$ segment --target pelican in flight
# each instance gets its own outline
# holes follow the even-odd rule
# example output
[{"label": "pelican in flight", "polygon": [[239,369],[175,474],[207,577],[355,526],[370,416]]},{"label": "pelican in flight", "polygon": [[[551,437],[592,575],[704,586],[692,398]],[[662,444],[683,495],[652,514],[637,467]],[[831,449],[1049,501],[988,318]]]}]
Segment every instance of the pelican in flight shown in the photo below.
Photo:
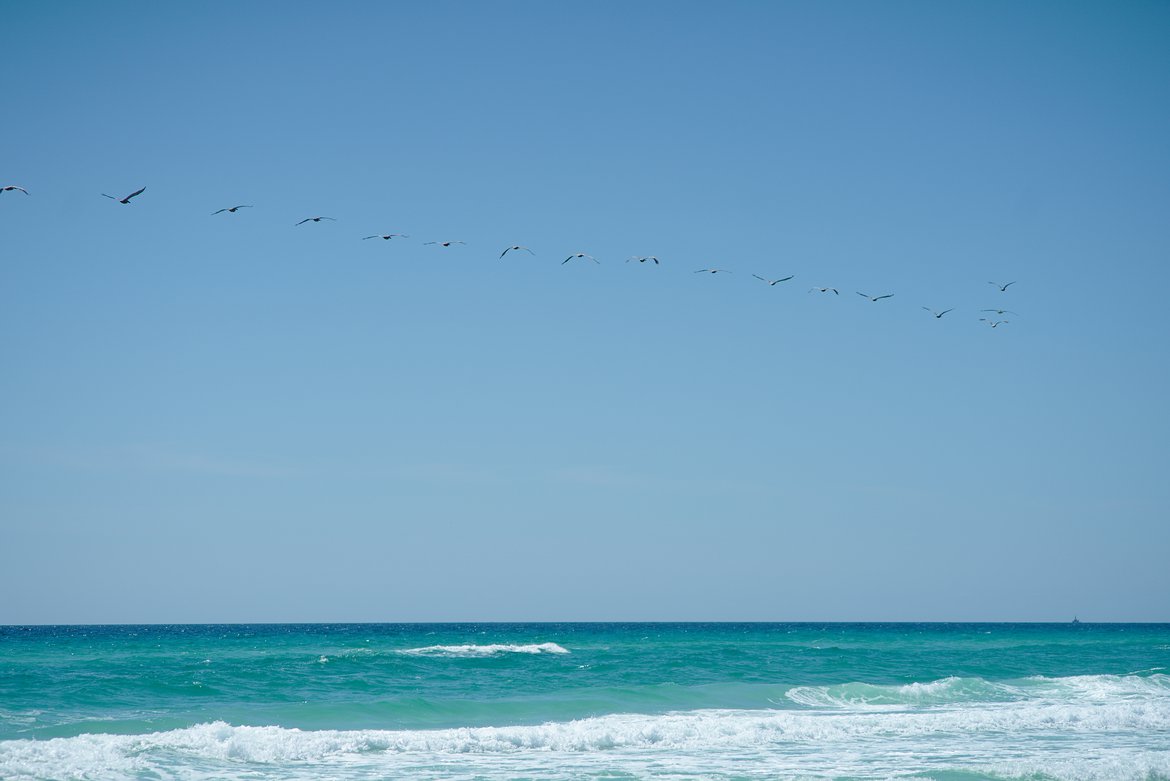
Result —
[{"label": "pelican in flight", "polygon": [[984,318],[980,318],[980,321],[988,324],[991,328],[995,328],[1002,324],[1006,324],[1011,321],[1002,320],[994,321]]},{"label": "pelican in flight", "polygon": [[770,286],[774,286],[778,283],[788,281],[794,278],[794,274],[783,278],[773,280],[767,279],[758,275],[754,274],[752,276],[764,282]]},{"label": "pelican in flight", "polygon": [[519,245],[515,245],[505,249],[498,258],[502,259],[509,251],[518,251],[522,250],[534,255],[535,254],[530,248],[523,246]]},{"label": "pelican in flight", "polygon": [[1002,292],[1006,292],[1007,288],[1016,283],[1015,281],[1010,282],[1002,285],[996,282],[987,282],[995,286]]},{"label": "pelican in flight", "polygon": [[336,221],[336,218],[329,217],[325,216],[316,216],[312,217],[306,218],[295,224],[298,226],[307,222],[311,221],[317,223],[324,220]]},{"label": "pelican in flight", "polygon": [[632,256],[625,261],[628,262],[636,261],[640,263],[644,263],[651,260],[656,265],[660,264],[659,258],[655,256]]},{"label": "pelican in flight", "polygon": [[813,287],[815,288],[810,288],[809,293],[814,292],[826,293],[830,291],[837,295],[840,295],[837,289],[829,287],[823,287],[819,288]]},{"label": "pelican in flight", "polygon": [[714,268],[706,268],[694,271],[693,273],[708,273],[712,274],[723,273],[734,273],[730,271],[722,269]]},{"label": "pelican in flight", "polygon": [[448,248],[456,244],[465,245],[467,242],[459,241],[445,241],[441,242],[433,241],[425,242],[424,241],[424,245],[438,245],[443,247]]},{"label": "pelican in flight", "polygon": [[562,265],[566,264],[571,260],[581,258],[586,258],[592,261],[596,264],[601,264],[593,256],[583,253],[576,253],[571,255],[562,261]]},{"label": "pelican in flight", "polygon": [[390,234],[379,234],[368,236],[363,238],[363,240],[375,239],[379,238],[385,240],[389,240],[395,237],[410,237],[406,234],[398,234],[392,233]]},{"label": "pelican in flight", "polygon": [[868,294],[861,292],[856,293],[862,296],[873,302],[888,298],[893,297],[894,294],[888,294],[877,296],[871,296]]},{"label": "pelican in flight", "polygon": [[923,306],[922,308],[927,311],[931,312],[936,319],[941,319],[942,316],[953,310],[953,308],[951,309],[944,310],[940,312],[934,310],[929,307]]},{"label": "pelican in flight", "polygon": [[1010,314],[1018,316],[1018,314],[1010,310],[994,309],[985,309],[981,312],[992,312],[996,314],[1001,316],[1004,314]]},{"label": "pelican in flight", "polygon": [[226,212],[230,213],[234,213],[238,210],[244,208],[254,208],[250,205],[239,205],[233,207],[220,209],[212,213],[213,216],[220,213]]},{"label": "pelican in flight", "polygon": [[0,192],[17,191],[22,191],[25,195],[29,195],[28,191],[24,188],[19,186],[13,185],[8,185],[0,187]]},{"label": "pelican in flight", "polygon": [[144,187],[120,199],[110,195],[102,193],[103,196],[117,201],[122,204],[129,204],[131,199],[139,195],[144,192],[146,188]]}]

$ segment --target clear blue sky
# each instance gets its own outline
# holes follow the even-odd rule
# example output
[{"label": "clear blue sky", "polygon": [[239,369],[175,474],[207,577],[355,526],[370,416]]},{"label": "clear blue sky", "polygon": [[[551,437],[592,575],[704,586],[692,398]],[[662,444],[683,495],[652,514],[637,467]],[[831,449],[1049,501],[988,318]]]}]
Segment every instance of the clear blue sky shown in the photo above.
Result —
[{"label": "clear blue sky", "polygon": [[[710,619],[853,620],[1170,620],[1170,309],[1170,4],[1141,2],[627,3],[110,4],[1,2],[0,181],[29,189],[0,195],[0,622]],[[993,331],[978,310],[999,305],[1019,313]],[[146,188],[129,207],[103,198]],[[514,242],[536,252],[497,259]],[[769,288],[750,275],[796,278]],[[559,263],[580,250],[602,262]],[[360,241],[391,230],[411,239]],[[657,254],[661,267],[622,261]],[[920,307],[956,310],[936,321]],[[311,214],[338,219],[293,227]],[[423,241],[465,240],[444,251]],[[870,304],[854,291],[895,297]],[[733,275],[692,274],[715,264]],[[1002,294],[986,283],[1018,281]]]}]

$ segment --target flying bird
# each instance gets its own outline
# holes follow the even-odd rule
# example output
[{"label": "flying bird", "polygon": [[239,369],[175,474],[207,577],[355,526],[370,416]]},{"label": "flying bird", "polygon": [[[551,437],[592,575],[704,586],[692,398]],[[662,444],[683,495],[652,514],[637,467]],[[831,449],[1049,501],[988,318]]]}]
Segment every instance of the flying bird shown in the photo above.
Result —
[{"label": "flying bird", "polygon": [[734,273],[730,271],[722,269],[714,268],[707,268],[703,269],[697,270],[692,273],[709,273],[713,274],[722,273]]},{"label": "flying bird", "polygon": [[29,195],[28,191],[24,188],[19,186],[13,185],[9,185],[0,187],[0,192],[17,191],[22,191],[25,195]]},{"label": "flying bird", "polygon": [[576,253],[571,255],[562,261],[562,265],[566,264],[571,260],[579,258],[587,258],[591,260],[596,264],[601,264],[593,256],[583,253]]},{"label": "flying bird", "polygon": [[129,204],[131,199],[139,195],[144,192],[146,188],[144,187],[120,199],[110,195],[102,193],[103,196],[117,201],[122,204]]},{"label": "flying bird", "polygon": [[980,321],[988,324],[991,328],[995,328],[1002,324],[1006,324],[1010,322],[1005,320],[994,321],[980,317]]},{"label": "flying bird", "polygon": [[1001,292],[1005,292],[1008,287],[1016,283],[1015,281],[1002,285],[995,282],[988,282],[988,284],[991,284],[997,287]]},{"label": "flying bird", "polygon": [[311,221],[317,223],[324,220],[336,221],[336,218],[329,217],[323,216],[316,216],[312,217],[306,218],[305,219],[295,224],[298,226],[307,222]]},{"label": "flying bird", "polygon": [[385,240],[389,240],[395,237],[410,237],[406,234],[396,234],[392,233],[390,234],[378,234],[365,237],[362,240],[366,240],[379,238]]},{"label": "flying bird", "polygon": [[940,312],[934,310],[929,307],[923,306],[922,308],[927,311],[931,312],[936,319],[941,319],[942,316],[951,311],[953,311],[953,308],[951,309],[944,310]]},{"label": "flying bird", "polygon": [[442,242],[430,241],[423,244],[426,245],[438,245],[444,247],[450,247],[455,244],[465,245],[467,243],[462,241],[444,241]]},{"label": "flying bird", "polygon": [[505,249],[499,256],[501,260],[509,251],[518,251],[523,250],[528,252],[534,255],[531,249],[527,247],[518,245],[514,245]]},{"label": "flying bird", "polygon": [[995,309],[985,309],[979,311],[986,312],[993,312],[998,315],[1008,314],[1012,314],[1018,316],[1018,313],[1009,310]]},{"label": "flying bird", "polygon": [[815,288],[810,288],[809,293],[814,292],[826,293],[830,291],[837,295],[840,295],[837,289],[829,287],[823,287],[819,288],[813,287]]},{"label": "flying bird", "polygon": [[250,205],[239,205],[233,207],[220,209],[212,213],[213,216],[217,214],[225,212],[234,213],[238,210],[242,208],[254,208]]},{"label": "flying bird", "polygon": [[856,293],[866,298],[872,302],[888,298],[893,297],[894,294],[888,294],[877,296],[871,296],[867,294],[862,292]]},{"label": "flying bird", "polygon": [[659,258],[655,256],[632,256],[625,261],[627,262],[636,261],[640,263],[644,263],[651,260],[656,265],[660,264]]},{"label": "flying bird", "polygon": [[764,282],[770,286],[774,286],[778,283],[788,281],[794,278],[794,274],[787,277],[773,280],[770,280],[755,274],[752,275],[752,276]]}]

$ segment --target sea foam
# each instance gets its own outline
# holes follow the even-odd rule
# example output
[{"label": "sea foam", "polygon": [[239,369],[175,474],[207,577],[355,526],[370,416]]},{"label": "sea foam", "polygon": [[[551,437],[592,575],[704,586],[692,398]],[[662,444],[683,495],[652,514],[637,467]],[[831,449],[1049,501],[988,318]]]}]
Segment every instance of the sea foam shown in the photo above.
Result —
[{"label": "sea foam", "polygon": [[1164,694],[1142,696],[1113,698],[1106,702],[1044,700],[958,704],[897,711],[819,710],[698,710],[655,715],[621,714],[538,725],[428,730],[337,730],[305,731],[274,726],[233,726],[222,721],[143,735],[88,734],[70,738],[0,741],[0,777],[16,779],[172,778],[179,769],[183,778],[366,778],[448,778],[456,761],[464,775],[495,779],[523,775],[570,777],[603,768],[653,778],[665,763],[676,773],[696,773],[705,777],[742,776],[745,759],[760,777],[792,777],[813,774],[830,762],[836,774],[862,778],[884,778],[914,766],[1019,777],[1043,769],[1048,777],[1075,779],[1170,779],[1170,702]]},{"label": "sea foam", "polygon": [[518,645],[514,644],[458,645],[438,645],[398,650],[397,653],[412,656],[462,657],[466,658],[494,656],[504,654],[567,654],[571,652],[556,643],[548,642],[547,643]]}]

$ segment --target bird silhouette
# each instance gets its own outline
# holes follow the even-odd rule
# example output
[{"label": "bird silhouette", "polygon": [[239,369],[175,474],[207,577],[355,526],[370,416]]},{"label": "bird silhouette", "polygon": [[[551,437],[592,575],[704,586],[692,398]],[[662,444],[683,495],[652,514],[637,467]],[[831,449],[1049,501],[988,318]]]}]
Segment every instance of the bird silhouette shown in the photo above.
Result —
[{"label": "bird silhouette", "polygon": [[465,245],[467,242],[459,241],[445,241],[441,242],[433,241],[425,242],[424,241],[424,245],[438,245],[447,248],[452,246],[456,244]]},{"label": "bird silhouette", "polygon": [[110,195],[102,193],[103,196],[117,201],[122,204],[129,204],[131,199],[139,195],[144,192],[146,188],[144,187],[120,199]]},{"label": "bird silhouette", "polygon": [[1010,323],[1010,321],[1003,320],[995,321],[990,320],[985,318],[980,318],[980,321],[988,324],[992,328],[996,328],[1000,325]]},{"label": "bird silhouette", "polygon": [[1018,316],[1018,313],[1009,310],[995,309],[985,309],[979,311],[986,312],[992,312],[998,315],[1008,314],[1012,314]]},{"label": "bird silhouette", "polygon": [[864,297],[873,302],[888,298],[893,297],[893,294],[888,294],[877,296],[871,296],[868,294],[862,292],[858,292],[857,294]]},{"label": "bird silhouette", "polygon": [[778,279],[773,280],[767,279],[758,275],[754,274],[752,276],[764,282],[770,286],[774,286],[778,283],[788,281],[794,278],[794,275]]},{"label": "bird silhouette", "polygon": [[238,210],[244,208],[254,208],[250,205],[240,205],[232,207],[220,209],[212,213],[212,216],[223,212],[234,213]]},{"label": "bird silhouette", "polygon": [[28,191],[24,188],[19,186],[13,185],[8,185],[0,187],[0,192],[17,191],[23,192],[25,195],[29,195]]},{"label": "bird silhouette", "polygon": [[379,234],[368,236],[363,238],[363,240],[375,239],[379,238],[385,240],[389,240],[395,237],[410,237],[406,234],[396,234],[392,233],[390,234]]},{"label": "bird silhouette", "polygon": [[712,274],[723,273],[734,273],[730,271],[722,269],[714,268],[706,268],[694,271],[693,273],[708,273]]},{"label": "bird silhouette", "polygon": [[653,261],[654,265],[659,265],[660,262],[658,257],[654,256],[632,256],[626,260],[627,263],[632,261],[636,261],[640,263],[644,263],[648,261]]},{"label": "bird silhouette", "polygon": [[998,283],[989,281],[988,284],[991,284],[995,286],[1002,292],[1006,292],[1007,288],[1016,283],[1015,281],[1014,281],[1001,285]]},{"label": "bird silhouette", "polygon": [[835,295],[839,295],[839,291],[837,289],[829,287],[823,287],[819,288],[813,287],[815,288],[810,288],[809,293],[814,292],[826,293],[832,291]]},{"label": "bird silhouette", "polygon": [[601,264],[593,256],[583,253],[576,253],[566,258],[562,263],[563,265],[574,259],[586,258],[592,261],[596,264]]},{"label": "bird silhouette", "polygon": [[519,245],[515,245],[505,249],[498,258],[502,259],[509,251],[518,251],[523,250],[528,252],[533,255],[535,254],[530,248],[523,246]]},{"label": "bird silhouette", "polygon": [[928,307],[924,306],[922,308],[927,311],[931,312],[936,319],[941,319],[942,316],[949,312],[953,311],[953,308],[951,309],[944,310],[940,312],[934,310]]},{"label": "bird silhouette", "polygon": [[329,217],[325,216],[316,216],[312,217],[306,218],[305,219],[295,224],[298,226],[307,222],[311,221],[317,223],[324,220],[336,221],[336,218]]}]

